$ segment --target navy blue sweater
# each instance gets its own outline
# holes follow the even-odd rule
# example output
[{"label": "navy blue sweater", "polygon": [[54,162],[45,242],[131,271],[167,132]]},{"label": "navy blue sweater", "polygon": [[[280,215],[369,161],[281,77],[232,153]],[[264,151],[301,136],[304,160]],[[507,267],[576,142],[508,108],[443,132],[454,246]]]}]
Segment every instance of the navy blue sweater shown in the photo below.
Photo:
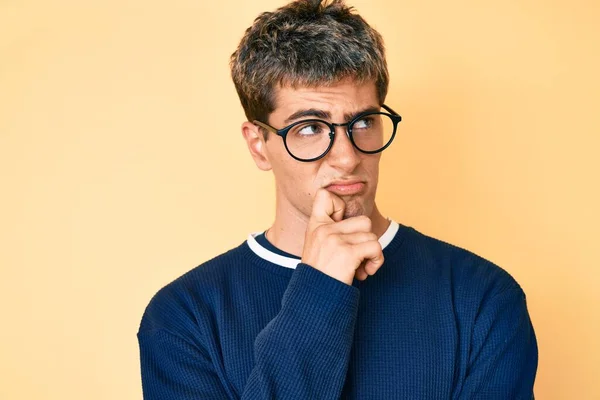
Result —
[{"label": "navy blue sweater", "polygon": [[532,399],[538,359],[537,345],[522,289],[506,271],[472,253],[422,234],[412,228],[393,222],[381,240],[386,261],[374,276],[347,285],[296,259],[277,254],[260,245],[253,234],[237,247],[206,262],[173,281],[156,293],[145,310],[138,333],[143,391],[145,400],[235,399]]}]

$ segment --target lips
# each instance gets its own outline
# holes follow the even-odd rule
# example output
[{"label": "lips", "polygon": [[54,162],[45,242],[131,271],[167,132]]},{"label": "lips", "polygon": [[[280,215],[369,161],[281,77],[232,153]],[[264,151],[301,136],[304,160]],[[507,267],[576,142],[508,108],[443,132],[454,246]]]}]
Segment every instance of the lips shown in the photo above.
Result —
[{"label": "lips", "polygon": [[327,190],[336,194],[341,195],[350,195],[357,194],[363,191],[365,187],[365,183],[361,181],[355,180],[353,181],[337,181],[332,183],[326,187]]}]

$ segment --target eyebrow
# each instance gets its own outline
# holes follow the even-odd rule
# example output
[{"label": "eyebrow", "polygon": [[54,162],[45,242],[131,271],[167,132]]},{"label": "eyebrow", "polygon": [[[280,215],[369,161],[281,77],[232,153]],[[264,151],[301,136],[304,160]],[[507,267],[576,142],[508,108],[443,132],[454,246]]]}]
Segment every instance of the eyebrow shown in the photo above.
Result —
[{"label": "eyebrow", "polygon": [[[310,109],[300,110],[295,112],[286,118],[285,122],[283,123],[287,124],[291,123],[301,118],[308,117],[313,117],[327,120],[331,120],[331,113],[327,111],[312,108]],[[373,106],[356,112],[343,114],[345,121],[349,121],[361,114],[369,112],[380,112],[381,107],[377,106]]]}]

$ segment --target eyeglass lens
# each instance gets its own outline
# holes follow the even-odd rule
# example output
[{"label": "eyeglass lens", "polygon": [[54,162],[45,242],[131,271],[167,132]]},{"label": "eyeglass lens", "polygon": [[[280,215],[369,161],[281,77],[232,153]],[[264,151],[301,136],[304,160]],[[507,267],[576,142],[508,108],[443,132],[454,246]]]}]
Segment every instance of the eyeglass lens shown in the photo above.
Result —
[{"label": "eyeglass lens", "polygon": [[[289,150],[295,157],[306,160],[317,158],[324,154],[329,147],[333,136],[330,137],[331,129],[325,122],[314,120],[310,120],[298,124],[292,127],[288,132],[286,136],[286,143]],[[394,122],[387,114],[368,114],[353,123],[349,128],[352,133],[352,138],[356,147],[360,150],[368,152],[376,151],[386,146],[391,139],[394,132]]]}]

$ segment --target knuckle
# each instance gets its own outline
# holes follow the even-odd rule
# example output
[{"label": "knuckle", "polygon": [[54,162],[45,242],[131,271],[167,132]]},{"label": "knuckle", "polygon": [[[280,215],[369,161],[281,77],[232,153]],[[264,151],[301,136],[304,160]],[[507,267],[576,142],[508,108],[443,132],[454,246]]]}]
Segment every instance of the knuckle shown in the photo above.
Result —
[{"label": "knuckle", "polygon": [[373,251],[378,255],[378,259],[384,260],[383,259],[382,245],[378,242],[373,242]]},{"label": "knuckle", "polygon": [[365,229],[370,231],[372,226],[372,222],[371,219],[364,215],[359,217],[361,225],[364,226]]},{"label": "knuckle", "polygon": [[318,225],[313,231],[313,235],[318,241],[322,241],[326,239],[329,234],[327,227],[324,225]]},{"label": "knuckle", "polygon": [[382,253],[382,247],[381,243],[377,240],[372,242],[375,249],[380,253]]},{"label": "knuckle", "polygon": [[324,237],[322,242],[323,244],[327,244],[327,246],[336,247],[342,244],[342,239],[338,236],[340,235],[328,235]]}]

